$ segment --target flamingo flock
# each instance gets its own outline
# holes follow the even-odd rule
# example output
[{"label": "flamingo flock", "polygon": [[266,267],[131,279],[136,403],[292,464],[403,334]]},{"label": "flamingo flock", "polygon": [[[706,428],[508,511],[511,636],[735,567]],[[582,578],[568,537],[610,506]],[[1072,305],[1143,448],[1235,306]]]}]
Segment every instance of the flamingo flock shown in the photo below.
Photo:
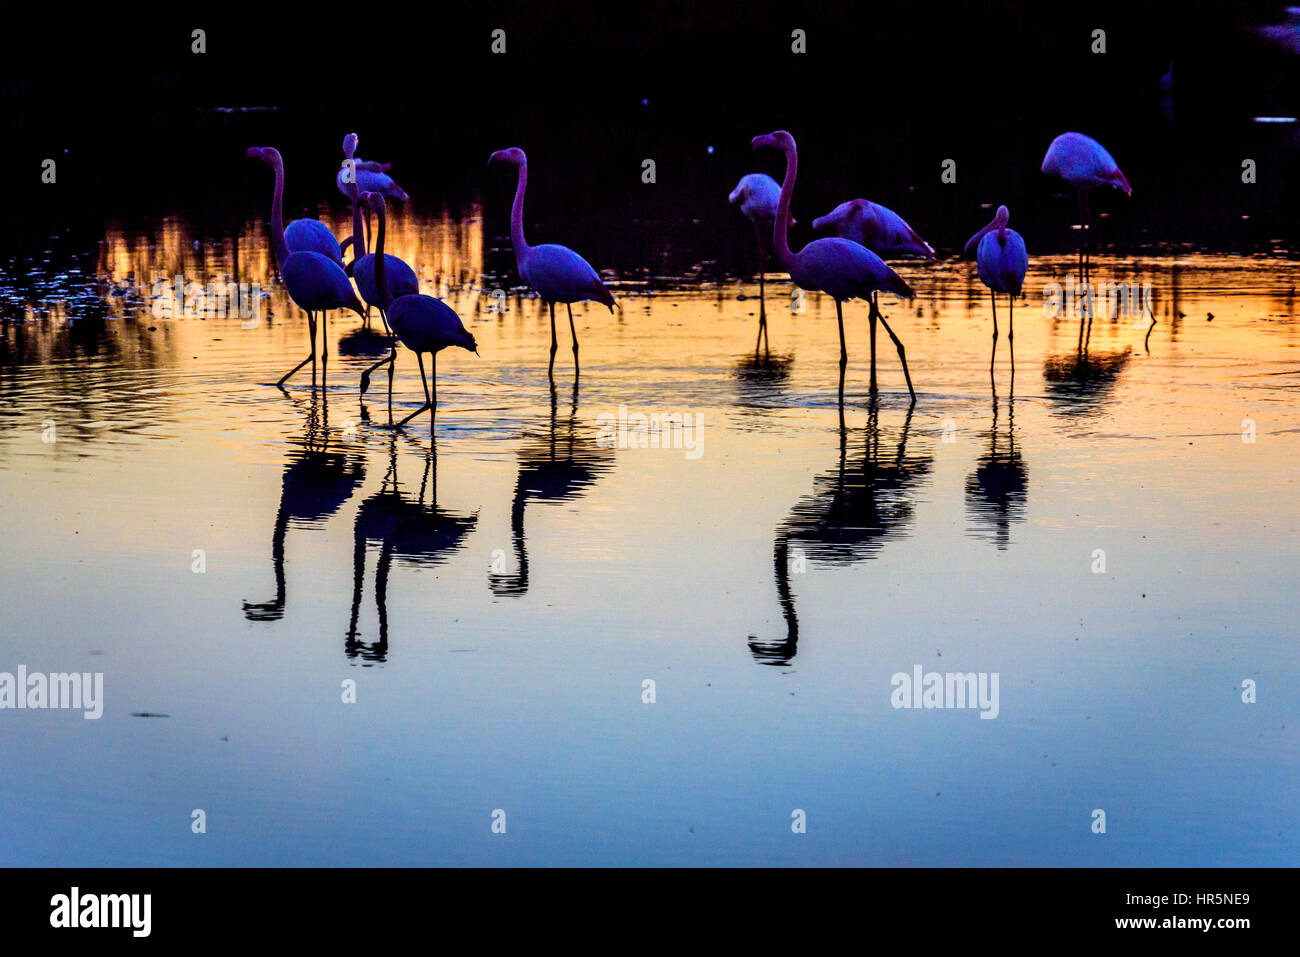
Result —
[{"label": "flamingo flock", "polygon": [[[275,147],[248,148],[247,156],[270,165],[274,174],[270,227],[279,273],[291,300],[308,315],[309,355],[276,382],[279,387],[310,362],[316,370],[318,319],[322,330],[321,362],[328,363],[324,316],[332,310],[353,310],[367,323],[371,307],[378,309],[390,342],[389,353],[362,372],[359,392],[366,393],[372,373],[388,365],[390,422],[397,343],[417,356],[426,403],[393,426],[400,428],[427,409],[433,429],[437,407],[436,355],[454,346],[478,354],[477,342],[453,309],[440,299],[420,293],[417,271],[385,249],[387,201],[409,201],[409,196],[389,174],[392,165],[357,158],[358,137],[346,135],[336,186],[351,205],[352,233],[340,242],[320,219],[303,218],[283,225],[284,161]],[[844,325],[844,303],[860,298],[868,304],[871,396],[877,393],[876,326],[879,322],[894,344],[912,404],[917,400],[904,345],[879,307],[881,291],[912,301],[915,291],[887,260],[914,259],[935,262],[935,249],[897,212],[864,198],[850,199],[812,221],[814,231],[832,233],[793,250],[788,239],[800,156],[791,133],[781,130],[752,138],[751,148],[779,151],[786,163],[782,183],[763,173],[744,174],[727,200],[754,224],[760,292],[758,343],[766,343],[765,274],[769,252],[799,289],[826,293],[835,303],[840,345],[839,391],[842,408],[848,351]],[[528,160],[524,150],[514,146],[490,154],[489,165],[514,166],[516,179],[510,214],[510,237],[519,278],[537,294],[549,311],[551,334],[548,375],[553,385],[557,345],[555,304],[564,304],[569,322],[576,383],[579,372],[579,342],[571,305],[592,300],[614,311],[615,297],[592,265],[572,248],[557,244],[528,245],[524,229],[524,204],[528,180]],[[1132,196],[1132,186],[1109,152],[1095,138],[1069,131],[1051,141],[1040,170],[1075,189],[1081,222],[1079,268],[1086,281],[1092,226],[1089,192],[1107,186]],[[965,243],[964,254],[975,258],[979,280],[990,290],[993,324],[992,376],[998,336],[997,295],[1008,296],[1007,339],[1014,377],[1014,300],[1022,295],[1029,262],[1025,239],[1009,226],[1010,211],[1002,204],[991,221]],[[378,221],[375,249],[369,252],[371,216]],[[427,378],[423,362],[426,352],[431,360]]]}]

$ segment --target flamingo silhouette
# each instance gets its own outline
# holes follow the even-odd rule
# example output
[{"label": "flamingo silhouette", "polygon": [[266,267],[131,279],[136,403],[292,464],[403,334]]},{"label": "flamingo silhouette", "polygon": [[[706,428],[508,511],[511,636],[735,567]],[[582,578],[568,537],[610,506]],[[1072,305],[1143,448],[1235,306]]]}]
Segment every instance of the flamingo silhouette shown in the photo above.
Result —
[{"label": "flamingo silhouette", "polygon": [[1012,372],[1014,376],[1014,351],[1013,347],[1014,323],[1014,299],[1021,294],[1028,265],[1027,253],[1023,237],[1008,227],[1009,211],[1006,206],[999,206],[993,220],[969,239],[964,250],[967,255],[975,249],[980,280],[990,290],[993,312],[993,351],[990,361],[990,375],[992,379],[998,335],[996,312],[996,293],[1001,292],[1007,294],[1009,299],[1008,342]]},{"label": "flamingo silhouette", "polygon": [[557,343],[555,328],[555,303],[566,304],[571,331],[576,375],[578,371],[579,346],[570,306],[575,302],[595,301],[605,304],[613,313],[614,299],[592,266],[581,256],[570,248],[558,244],[528,245],[524,237],[523,207],[527,181],[527,157],[522,149],[512,147],[492,153],[488,164],[500,162],[515,166],[517,170],[517,184],[511,212],[511,239],[518,271],[522,279],[537,292],[549,307],[551,324],[551,344],[548,374],[552,379]]},{"label": "flamingo silhouette", "polygon": [[[274,171],[275,179],[272,209],[272,238],[282,279],[292,300],[307,313],[310,342],[310,355],[276,382],[281,389],[285,381],[308,362],[312,362],[314,383],[316,350],[316,313],[321,313],[322,335],[322,359],[328,361],[328,345],[324,315],[329,309],[350,308],[364,319],[364,311],[341,264],[341,252],[337,252],[338,242],[334,242],[336,259],[317,250],[294,251],[290,248],[282,217],[282,204],[284,177],[283,162],[280,153],[273,147],[255,147],[247,150],[246,156],[268,163]],[[315,222],[311,220],[298,220],[293,224]]]},{"label": "flamingo silhouette", "polygon": [[[841,401],[843,374],[847,359],[843,327],[842,303],[855,297],[869,300],[876,290],[886,289],[910,300],[914,295],[907,283],[877,255],[858,243],[838,237],[814,240],[795,253],[788,246],[787,221],[798,168],[797,147],[791,134],[782,130],[753,138],[752,149],[773,148],[784,151],[786,166],[774,228],[773,246],[780,261],[800,288],[825,292],[835,300],[840,335]],[[910,377],[903,345],[881,315],[880,320],[896,346],[913,403],[916,397]]]},{"label": "flamingo silhouette", "polygon": [[1011,524],[1023,521],[1028,495],[1028,469],[1015,442],[1013,393],[1008,403],[1006,444],[1000,448],[1001,435],[998,427],[999,401],[994,393],[988,451],[979,458],[975,470],[968,476],[965,488],[967,510],[973,525],[970,531],[975,537],[988,538],[1001,550],[1005,550],[1009,543]]},{"label": "flamingo silhouette", "polygon": [[[384,197],[378,193],[366,193],[364,199],[378,217],[378,227],[375,275],[380,302],[388,324],[399,341],[416,354],[426,395],[426,404],[396,424],[400,428],[427,408],[430,412],[431,433],[435,425],[436,407],[436,356],[438,351],[451,346],[458,346],[478,355],[475,337],[468,332],[455,312],[441,300],[427,295],[410,294],[394,298],[387,275],[387,258],[384,253],[386,210]],[[422,357],[424,351],[431,354],[430,377],[426,381]],[[434,388],[430,392],[430,379]]]},{"label": "flamingo silhouette", "polygon": [[1088,193],[1097,187],[1112,187],[1123,191],[1131,197],[1133,189],[1111,155],[1097,140],[1079,132],[1066,132],[1056,137],[1050,145],[1041,165],[1041,172],[1062,179],[1076,190],[1080,216],[1084,224],[1084,234],[1081,238],[1079,256],[1081,282],[1086,282],[1088,271],[1088,247],[1091,239],[1092,225]]},{"label": "flamingo silhouette", "polygon": [[[843,202],[829,213],[814,220],[812,226],[814,231],[830,227],[837,236],[860,244],[885,260],[918,257],[931,261],[935,259],[934,250],[901,216],[884,206],[862,198]],[[870,371],[870,391],[877,391],[876,365],[876,323],[879,316],[878,293],[873,291],[869,301]]]},{"label": "flamingo silhouette", "polygon": [[[768,339],[765,310],[765,273],[766,253],[764,235],[770,234],[779,201],[780,185],[770,176],[761,172],[743,175],[728,197],[728,202],[739,209],[751,222],[755,229],[758,263],[757,269],[760,286],[760,315],[758,339],[756,343],[756,354],[761,341],[767,347]],[[791,218],[788,225],[795,225],[795,220]]]}]

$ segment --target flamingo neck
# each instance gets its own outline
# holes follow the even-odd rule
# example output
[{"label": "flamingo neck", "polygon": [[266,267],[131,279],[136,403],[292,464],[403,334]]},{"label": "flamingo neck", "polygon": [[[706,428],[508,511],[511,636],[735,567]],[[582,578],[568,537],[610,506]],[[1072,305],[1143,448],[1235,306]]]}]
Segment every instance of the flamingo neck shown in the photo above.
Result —
[{"label": "flamingo neck", "polygon": [[788,267],[792,256],[788,243],[788,220],[794,186],[797,174],[797,150],[792,146],[786,149],[786,169],[779,198],[773,237],[773,250],[782,264]]},{"label": "flamingo neck", "polygon": [[376,285],[380,300],[380,306],[387,312],[393,301],[387,275],[384,249],[386,225],[386,209],[381,205],[377,210],[378,222],[375,256],[375,274]]},{"label": "flamingo neck", "polygon": [[273,244],[279,265],[282,269],[290,253],[285,236],[282,207],[284,183],[284,173],[282,161],[277,155],[272,164],[275,177],[271,221],[272,236]]},{"label": "flamingo neck", "polygon": [[353,257],[354,261],[365,255],[367,251],[362,216],[359,199],[359,191],[357,183],[357,170],[355,162],[349,155],[351,179],[349,189],[351,200],[353,227]]},{"label": "flamingo neck", "polygon": [[524,237],[523,216],[523,209],[527,180],[527,165],[526,161],[519,165],[518,170],[517,186],[511,210],[511,240],[516,255],[517,265],[526,258],[529,248]]}]

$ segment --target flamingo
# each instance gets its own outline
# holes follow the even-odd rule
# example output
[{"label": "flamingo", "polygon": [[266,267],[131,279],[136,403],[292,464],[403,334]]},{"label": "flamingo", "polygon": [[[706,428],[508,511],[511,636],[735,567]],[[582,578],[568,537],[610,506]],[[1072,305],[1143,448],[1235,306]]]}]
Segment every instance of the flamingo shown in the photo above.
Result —
[{"label": "flamingo", "polygon": [[[286,243],[291,252],[317,252],[342,265],[342,248],[328,227],[318,219],[302,218],[290,222],[287,227],[282,227]],[[263,148],[270,151],[267,155],[257,157],[270,164],[276,172],[275,198],[272,213],[274,221],[282,223],[282,201],[284,174],[282,156],[273,148]],[[252,149],[246,155],[252,156]]]},{"label": "flamingo", "polygon": [[[1109,152],[1096,140],[1082,133],[1066,132],[1056,137],[1050,145],[1041,165],[1041,172],[1062,179],[1076,190],[1080,215],[1085,224],[1085,236],[1091,237],[1092,223],[1087,193],[1094,188],[1107,186],[1121,190],[1131,197],[1132,191],[1131,185]],[[1087,261],[1081,243],[1080,254],[1081,272],[1086,269]],[[1086,282],[1086,271],[1081,278]]]},{"label": "flamingo", "polygon": [[[770,175],[759,173],[751,173],[743,176],[728,197],[728,202],[739,209],[754,224],[758,255],[758,276],[760,284],[760,313],[759,336],[767,344],[767,333],[765,311],[765,255],[763,235],[771,230],[779,200],[780,186]],[[788,225],[795,225],[795,219],[791,217]]]},{"label": "flamingo", "polygon": [[[797,175],[797,148],[791,133],[781,130],[755,137],[751,144],[754,150],[765,147],[779,149],[785,153],[786,168],[774,224],[774,249],[796,285],[803,289],[823,291],[835,299],[840,338],[841,400],[847,356],[844,338],[842,308],[843,301],[857,298],[869,299],[876,290],[886,289],[910,300],[915,295],[907,283],[876,254],[858,243],[838,237],[819,239],[809,243],[797,252],[792,252],[788,245],[787,224],[792,195]],[[916,397],[910,377],[903,345],[881,315],[880,320],[896,346],[913,403]]]},{"label": "flamingo", "polygon": [[[827,214],[814,220],[812,224],[814,230],[831,227],[839,237],[857,242],[886,260],[899,258],[918,257],[931,261],[935,259],[934,250],[903,218],[888,208],[865,199],[857,198],[841,204]],[[878,296],[874,291],[870,299],[869,320],[871,355],[870,377],[872,390],[876,389],[876,320],[879,315]]]},{"label": "flamingo", "polygon": [[[386,320],[396,336],[406,347],[416,353],[426,396],[426,404],[396,424],[399,428],[426,409],[430,410],[431,433],[435,424],[436,408],[436,353],[449,346],[458,346],[478,355],[475,337],[466,330],[457,314],[441,300],[427,295],[409,294],[394,299],[387,274],[387,264],[384,252],[386,209],[384,197],[381,193],[369,192],[362,198],[377,215],[378,225],[375,276],[379,292],[379,302],[385,313]],[[431,354],[430,378],[433,382],[433,392],[425,378],[422,355],[425,351]]]},{"label": "flamingo", "polygon": [[[366,240],[362,230],[360,192],[357,182],[358,177],[350,177],[348,184],[353,214],[353,235],[350,240],[355,257],[347,268],[355,280],[362,299],[367,305],[367,313],[372,305],[379,308],[387,332],[392,335],[384,310],[380,304],[380,295],[375,279],[375,255],[366,251]],[[384,257],[390,286],[395,298],[419,293],[419,280],[412,268],[396,256],[386,253]],[[363,371],[360,382],[360,393],[364,395],[368,389],[372,373],[383,364],[388,363],[388,392],[390,411],[396,351],[394,343],[389,354]],[[346,157],[351,160],[357,146],[357,135],[353,133],[345,137],[343,148]]]},{"label": "flamingo", "polygon": [[549,305],[551,324],[551,344],[548,374],[552,379],[557,343],[555,329],[555,302],[566,303],[572,335],[576,376],[578,369],[579,346],[571,312],[571,303],[593,300],[605,304],[613,313],[614,299],[592,266],[581,256],[570,248],[556,244],[529,246],[524,237],[523,206],[527,180],[527,157],[522,149],[514,147],[492,153],[488,163],[503,162],[517,167],[517,185],[511,212],[511,238],[520,277]]},{"label": "flamingo", "polygon": [[[402,201],[408,201],[410,197],[387,173],[391,168],[391,164],[348,157],[352,159],[353,174],[352,179],[361,192],[380,192],[387,198]],[[336,187],[345,198],[351,200],[354,191],[350,190],[345,174],[349,162],[345,159],[336,175]],[[370,235],[370,212],[368,207],[365,211],[366,237]]]},{"label": "flamingo", "polygon": [[[310,355],[276,382],[281,389],[285,381],[309,361],[313,364],[313,381],[315,369],[316,312],[321,313],[324,327],[324,313],[331,309],[350,308],[364,319],[364,311],[340,262],[316,250],[294,251],[289,245],[282,219],[283,165],[279,151],[272,147],[255,147],[247,149],[246,156],[268,163],[276,173],[272,210],[272,237],[282,280],[293,302],[307,312],[310,343]],[[328,346],[324,328],[322,328],[322,359],[328,360]]]},{"label": "flamingo", "polygon": [[1000,206],[991,222],[970,238],[965,247],[966,255],[975,249],[980,281],[990,290],[993,307],[993,351],[990,362],[990,374],[992,378],[998,333],[996,315],[996,294],[1001,291],[1009,296],[1009,329],[1007,338],[1012,370],[1014,376],[1013,323],[1013,299],[1020,295],[1028,265],[1027,254],[1023,236],[1008,227],[1009,211],[1006,206]]}]

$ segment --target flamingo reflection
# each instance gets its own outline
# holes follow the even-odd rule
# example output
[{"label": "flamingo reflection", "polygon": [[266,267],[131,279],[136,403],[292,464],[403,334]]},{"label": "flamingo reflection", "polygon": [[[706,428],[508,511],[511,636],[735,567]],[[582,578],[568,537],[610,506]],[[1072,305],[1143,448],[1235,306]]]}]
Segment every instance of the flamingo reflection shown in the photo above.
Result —
[{"label": "flamingo reflection", "polygon": [[1024,521],[1027,499],[1028,469],[1015,442],[1014,417],[1014,396],[1009,399],[1007,409],[1006,440],[1003,444],[998,422],[999,404],[996,391],[993,396],[992,421],[989,432],[989,450],[979,458],[975,470],[968,476],[965,491],[967,508],[972,525],[969,529],[971,536],[992,541],[1000,551],[1008,547],[1011,524]]},{"label": "flamingo reflection", "polygon": [[312,393],[312,401],[307,420],[307,428],[300,447],[291,453],[283,475],[281,496],[272,537],[272,559],[276,584],[275,598],[265,602],[243,602],[244,616],[251,621],[276,621],[283,617],[286,601],[285,542],[290,524],[317,529],[349,499],[364,479],[365,465],[360,455],[346,451],[329,449],[328,412],[318,412],[317,393]]},{"label": "flamingo reflection", "polygon": [[800,572],[809,560],[830,566],[845,565],[875,558],[886,543],[906,534],[911,526],[917,487],[932,470],[933,455],[907,451],[912,414],[910,405],[896,444],[883,443],[876,402],[871,401],[862,447],[849,455],[848,432],[841,417],[839,465],[815,478],[813,491],[797,503],[776,531],[773,552],[775,582],[786,625],[785,638],[765,641],[751,634],[748,645],[757,663],[778,666],[788,664],[797,653],[798,623],[790,577],[792,569]]},{"label": "flamingo reflection", "polygon": [[519,468],[511,508],[511,532],[515,563],[514,572],[504,572],[494,568],[489,576],[489,585],[494,595],[518,597],[527,593],[529,585],[529,565],[524,527],[525,509],[530,500],[555,504],[580,496],[605,472],[613,467],[613,451],[597,444],[594,435],[585,434],[576,423],[578,393],[575,387],[568,416],[561,424],[557,418],[557,393],[552,388],[549,432],[546,436],[534,438],[519,451]]},{"label": "flamingo reflection", "polygon": [[[418,495],[413,499],[401,492],[397,478],[397,436],[394,432],[389,444],[389,464],[380,490],[363,501],[357,511],[354,527],[353,588],[349,628],[345,640],[345,652],[349,658],[360,658],[365,661],[386,661],[388,646],[388,580],[394,560],[418,566],[438,565],[461,547],[477,522],[477,514],[457,514],[437,507],[436,449],[431,445],[427,453]],[[367,549],[371,541],[380,545],[375,574],[375,592],[378,621],[378,641],[368,643],[359,640],[358,619],[364,580]]]}]

